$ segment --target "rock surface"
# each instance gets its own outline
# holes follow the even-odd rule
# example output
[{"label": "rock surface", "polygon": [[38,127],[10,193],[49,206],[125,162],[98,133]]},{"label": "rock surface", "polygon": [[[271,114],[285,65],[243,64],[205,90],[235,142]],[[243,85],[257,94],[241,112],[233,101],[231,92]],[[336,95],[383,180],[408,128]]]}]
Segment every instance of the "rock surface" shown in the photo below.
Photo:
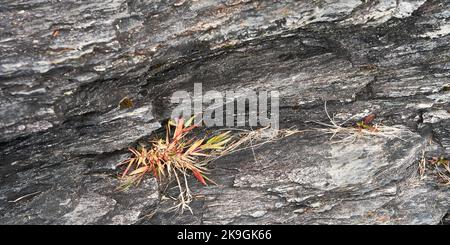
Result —
[{"label": "rock surface", "polygon": [[[235,0],[167,1],[113,0],[65,1],[7,0],[0,4],[0,223],[5,224],[432,224],[448,223],[450,205],[449,187],[440,185],[431,170],[423,180],[417,175],[421,156],[450,156],[450,0],[357,0],[265,1]],[[154,179],[147,179],[139,187],[123,192],[115,190],[118,184],[116,164],[127,157],[126,148],[152,135],[171,114],[170,96],[177,90],[192,91],[195,82],[201,82],[204,90],[224,91],[245,88],[257,90],[276,90],[280,92],[280,123],[283,128],[295,126],[300,129],[318,127],[309,121],[329,122],[323,105],[328,100],[328,110],[339,123],[350,117],[361,118],[374,112],[377,116],[376,122],[398,128],[395,138],[374,137],[344,144],[330,141],[329,136],[309,131],[266,144],[254,150],[245,150],[212,162],[211,176],[219,186],[202,187],[190,179],[197,196],[192,205],[194,214],[177,215],[166,210],[174,204],[162,196]],[[134,106],[128,109],[119,108],[119,103],[124,97],[133,98]]]}]

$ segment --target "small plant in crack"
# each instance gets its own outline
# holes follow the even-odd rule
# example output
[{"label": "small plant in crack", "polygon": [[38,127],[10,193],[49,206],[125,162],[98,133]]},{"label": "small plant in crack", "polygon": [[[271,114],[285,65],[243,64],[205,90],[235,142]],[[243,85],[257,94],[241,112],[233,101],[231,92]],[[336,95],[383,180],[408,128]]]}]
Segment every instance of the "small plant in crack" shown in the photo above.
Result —
[{"label": "small plant in crack", "polygon": [[360,131],[365,130],[367,130],[371,132],[378,132],[378,125],[375,125],[372,123],[376,116],[375,114],[370,114],[362,119],[361,121],[356,122],[356,126]]},{"label": "small plant in crack", "polygon": [[132,156],[118,165],[126,166],[121,176],[122,183],[120,187],[125,189],[133,185],[138,185],[145,176],[152,175],[158,180],[158,183],[175,180],[179,189],[178,204],[173,208],[180,210],[182,214],[187,208],[192,214],[189,204],[192,200],[192,194],[188,184],[187,176],[192,175],[203,185],[207,185],[207,182],[215,183],[206,176],[207,172],[206,164],[215,158],[226,152],[227,144],[231,141],[232,137],[229,131],[221,133],[209,138],[205,137],[200,139],[197,139],[191,135],[193,129],[199,126],[193,123],[194,116],[186,121],[182,118],[176,120],[169,120],[166,129],[165,139],[158,139],[150,142],[150,147],[141,146],[137,148],[128,148]]},{"label": "small plant in crack", "polygon": [[432,157],[428,162],[430,165],[436,172],[443,184],[448,185],[450,185],[450,160],[442,156],[438,157]]},{"label": "small plant in crack", "polygon": [[404,140],[398,136],[404,130],[393,126],[388,126],[373,124],[373,121],[375,117],[375,114],[371,114],[367,116],[360,121],[358,121],[352,126],[344,126],[349,122],[356,117],[351,117],[341,123],[337,123],[334,117],[330,115],[327,109],[327,104],[325,101],[325,112],[330,122],[331,123],[326,123],[315,121],[311,122],[327,127],[325,128],[319,128],[315,130],[322,132],[333,135],[329,138],[332,140],[337,136],[341,136],[341,139],[333,142],[338,143],[352,143],[361,138],[367,138],[376,136],[379,137],[383,137],[392,139],[395,138],[402,140]]},{"label": "small plant in crack", "polygon": [[425,150],[423,150],[422,153],[422,157],[420,158],[418,171],[419,170],[420,179],[422,180],[426,179],[428,170],[431,170],[433,174],[436,174],[440,182],[445,185],[450,185],[450,161],[449,159],[442,156],[438,157],[434,156],[430,158],[427,158],[425,154]]},{"label": "small plant in crack", "polygon": [[[152,176],[157,179],[159,187],[166,186],[173,181],[176,182],[179,192],[178,197],[173,199],[178,202],[171,210],[178,210],[182,213],[186,209],[193,213],[189,205],[193,198],[191,190],[188,184],[188,177],[193,176],[203,185],[210,183],[217,184],[207,177],[208,172],[207,165],[208,163],[226,155],[250,148],[256,160],[254,149],[266,144],[302,132],[294,128],[286,129],[273,129],[269,126],[263,128],[246,130],[244,129],[230,128],[222,130],[218,129],[213,132],[214,136],[210,137],[204,137],[199,139],[194,136],[192,131],[201,124],[194,124],[194,116],[186,121],[182,118],[176,120],[169,120],[166,126],[166,130],[164,139],[160,138],[149,142],[148,146],[142,145],[136,148],[128,148],[132,156],[117,165],[123,167],[123,171],[120,176],[121,182],[119,189],[127,189],[132,186],[137,186],[147,176]],[[233,130],[239,139],[233,140]],[[160,188],[160,192],[165,192],[165,188]]]}]

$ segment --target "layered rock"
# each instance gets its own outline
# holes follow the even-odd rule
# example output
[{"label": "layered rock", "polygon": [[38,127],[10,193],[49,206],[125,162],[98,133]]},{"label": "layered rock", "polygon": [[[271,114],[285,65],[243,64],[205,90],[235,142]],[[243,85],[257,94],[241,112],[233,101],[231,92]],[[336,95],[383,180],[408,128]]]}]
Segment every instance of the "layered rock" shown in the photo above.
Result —
[{"label": "layered rock", "polygon": [[[352,223],[439,224],[449,209],[448,187],[439,185],[433,173],[421,181],[417,173],[418,163],[424,152],[426,156],[450,156],[449,106],[450,2],[445,0],[396,1],[392,0],[366,1],[131,1],[120,0],[84,1],[7,1],[0,2],[0,177],[0,223],[86,224],[181,223],[209,224],[214,223],[287,223],[300,224],[323,223]],[[174,203],[159,194],[155,180],[149,178],[141,186],[125,192],[118,192],[115,164],[127,157],[126,148],[152,135],[171,114],[170,95],[178,90],[192,91],[195,82],[202,82],[204,90],[224,91],[245,88],[257,90],[276,90],[280,92],[280,125],[285,128],[294,126],[302,130],[318,127],[308,121],[328,122],[323,104],[328,100],[328,110],[340,123],[352,116],[360,118],[372,113],[377,115],[376,122],[400,128],[397,139],[375,137],[348,144],[334,144],[326,136],[309,133],[295,135],[250,151],[244,151],[213,162],[211,176],[220,185],[195,189],[199,197],[192,204],[195,213],[176,216],[166,210]],[[133,98],[133,108],[122,109],[117,105],[125,97]]]}]

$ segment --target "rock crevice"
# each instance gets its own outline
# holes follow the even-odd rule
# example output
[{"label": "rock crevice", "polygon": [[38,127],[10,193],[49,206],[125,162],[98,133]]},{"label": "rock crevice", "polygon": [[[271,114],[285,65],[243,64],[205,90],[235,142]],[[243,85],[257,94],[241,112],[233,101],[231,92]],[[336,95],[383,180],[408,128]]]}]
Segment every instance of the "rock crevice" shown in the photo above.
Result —
[{"label": "rock crevice", "polygon": [[[270,224],[431,224],[448,223],[449,202],[448,187],[441,185],[431,169],[422,180],[417,172],[420,159],[441,156],[450,158],[450,66],[450,27],[450,4],[449,0],[309,1],[161,1],[105,0],[53,2],[5,0],[0,5],[0,223],[11,224]],[[220,185],[203,188],[190,179],[198,197],[192,204],[194,215],[186,214],[176,216],[165,210],[173,204],[161,197],[154,179],[149,178],[140,186],[125,192],[117,192],[116,164],[127,156],[126,148],[152,136],[170,115],[174,106],[169,100],[173,92],[179,90],[192,91],[196,82],[201,82],[204,90],[226,91],[241,88],[257,90],[275,90],[280,92],[280,127],[287,128],[310,129],[318,126],[309,121],[329,122],[323,106],[328,100],[328,111],[340,123],[353,116],[358,119],[376,113],[375,123],[399,128],[395,138],[374,137],[347,144],[329,142],[329,136],[307,133],[288,137],[251,151],[243,151],[212,163],[211,177]],[[119,102],[126,97],[133,99],[132,108],[120,108]]]}]

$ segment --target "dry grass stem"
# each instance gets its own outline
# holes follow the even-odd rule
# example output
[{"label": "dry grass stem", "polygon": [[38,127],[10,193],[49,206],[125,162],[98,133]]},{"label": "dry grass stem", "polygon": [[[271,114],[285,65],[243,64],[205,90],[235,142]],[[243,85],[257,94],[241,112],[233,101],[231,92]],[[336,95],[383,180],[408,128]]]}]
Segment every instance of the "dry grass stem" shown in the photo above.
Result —
[{"label": "dry grass stem", "polygon": [[[330,141],[333,141],[333,143],[353,143],[359,139],[369,138],[374,137],[383,137],[387,138],[392,139],[396,138],[405,141],[401,138],[398,135],[404,131],[404,129],[392,126],[387,126],[372,124],[371,121],[374,117],[374,115],[370,115],[361,121],[356,123],[356,126],[351,127],[344,126],[345,124],[355,118],[355,116],[349,118],[342,123],[339,124],[335,121],[334,116],[330,116],[328,112],[326,102],[325,103],[325,112],[330,122],[331,123],[326,123],[315,121],[310,122],[321,125],[327,128],[316,128],[317,131],[326,133],[327,134],[331,134]],[[341,138],[338,140],[332,140],[337,137]]]}]

